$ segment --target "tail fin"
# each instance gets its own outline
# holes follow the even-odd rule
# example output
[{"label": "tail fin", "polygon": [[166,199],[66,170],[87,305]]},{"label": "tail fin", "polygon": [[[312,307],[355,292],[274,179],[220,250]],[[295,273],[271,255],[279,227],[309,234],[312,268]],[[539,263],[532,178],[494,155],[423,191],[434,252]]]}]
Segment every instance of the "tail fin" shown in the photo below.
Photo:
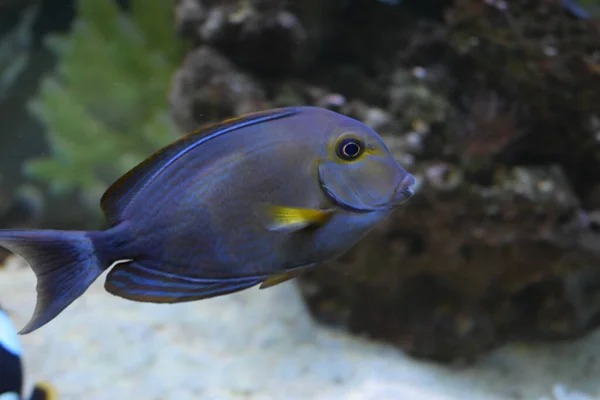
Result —
[{"label": "tail fin", "polygon": [[83,294],[104,270],[97,260],[93,243],[86,232],[74,231],[39,230],[0,230],[0,246],[24,258],[30,265],[37,277],[37,298],[35,310],[31,319],[19,333],[24,334],[32,332],[52,320],[76,299]]}]

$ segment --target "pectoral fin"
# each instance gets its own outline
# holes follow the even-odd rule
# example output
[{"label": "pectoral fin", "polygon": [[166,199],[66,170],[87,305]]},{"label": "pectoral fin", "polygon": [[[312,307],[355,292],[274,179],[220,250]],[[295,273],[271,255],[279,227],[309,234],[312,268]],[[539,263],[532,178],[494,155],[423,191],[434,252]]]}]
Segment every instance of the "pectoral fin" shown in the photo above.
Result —
[{"label": "pectoral fin", "polygon": [[270,230],[275,231],[294,232],[312,226],[318,226],[322,225],[328,221],[334,210],[325,210],[305,208],[298,208],[273,205],[263,204],[259,206],[259,215],[265,227]]}]

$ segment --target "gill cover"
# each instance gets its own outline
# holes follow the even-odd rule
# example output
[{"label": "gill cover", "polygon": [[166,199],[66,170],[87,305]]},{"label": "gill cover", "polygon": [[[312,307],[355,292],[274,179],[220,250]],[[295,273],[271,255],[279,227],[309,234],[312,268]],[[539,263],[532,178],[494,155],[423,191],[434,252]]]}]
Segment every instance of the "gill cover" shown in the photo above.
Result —
[{"label": "gill cover", "polygon": [[329,197],[341,206],[354,211],[365,212],[380,210],[386,207],[391,202],[395,189],[395,182],[397,171],[383,158],[373,156],[354,163],[341,163],[337,161],[327,160],[320,163],[318,169],[320,185]]}]

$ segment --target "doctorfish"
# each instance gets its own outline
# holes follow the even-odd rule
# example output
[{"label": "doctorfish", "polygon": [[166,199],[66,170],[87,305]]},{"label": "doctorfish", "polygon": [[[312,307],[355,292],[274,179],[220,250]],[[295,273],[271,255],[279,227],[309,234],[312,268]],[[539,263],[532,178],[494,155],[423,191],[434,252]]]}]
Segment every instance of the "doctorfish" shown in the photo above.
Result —
[{"label": "doctorfish", "polygon": [[260,284],[261,289],[281,283],[322,262],[336,258],[348,250],[396,207],[412,196],[415,178],[398,163],[380,136],[368,126],[354,119],[323,108],[305,106],[273,109],[246,115],[202,128],[159,150],[114,183],[101,198],[101,207],[111,227],[104,231],[0,230],[0,245],[25,259],[37,276],[37,300],[33,316],[20,333],[29,333],[48,323],[85,292],[104,271],[108,270],[104,287],[111,294],[137,302],[172,303],[193,301],[232,293]]}]

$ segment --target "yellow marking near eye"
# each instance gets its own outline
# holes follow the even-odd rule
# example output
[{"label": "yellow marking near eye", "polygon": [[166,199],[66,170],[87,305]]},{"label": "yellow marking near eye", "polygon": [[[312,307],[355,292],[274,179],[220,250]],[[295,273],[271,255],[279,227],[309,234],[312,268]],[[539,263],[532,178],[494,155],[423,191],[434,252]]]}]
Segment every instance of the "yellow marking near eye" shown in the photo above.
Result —
[{"label": "yellow marking near eye", "polygon": [[[377,146],[370,143],[365,143],[361,137],[351,132],[348,132],[332,138],[331,138],[329,142],[329,149],[328,147],[329,158],[334,161],[341,164],[351,164],[362,161],[367,156],[383,156],[384,152]],[[337,156],[337,148],[341,141],[347,138],[352,138],[364,143],[364,149],[363,153],[354,159],[348,160],[344,160]]]}]

